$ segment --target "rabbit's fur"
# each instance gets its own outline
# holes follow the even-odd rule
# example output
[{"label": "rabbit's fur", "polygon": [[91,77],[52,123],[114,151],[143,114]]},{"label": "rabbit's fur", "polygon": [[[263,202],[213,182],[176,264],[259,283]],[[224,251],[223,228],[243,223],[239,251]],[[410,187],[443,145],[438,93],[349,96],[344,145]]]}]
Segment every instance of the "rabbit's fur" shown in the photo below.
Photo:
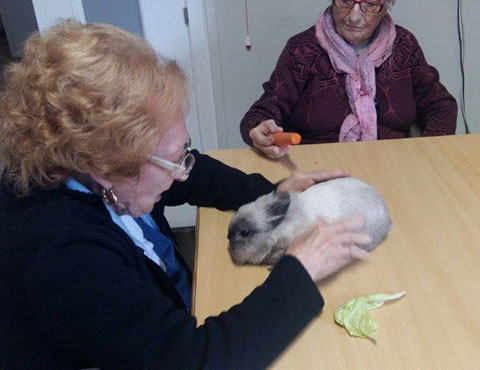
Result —
[{"label": "rabbit's fur", "polygon": [[264,195],[253,202],[242,206],[233,217],[230,224],[228,234],[230,255],[233,261],[238,264],[274,264],[281,258],[294,239],[317,221],[321,219],[328,223],[337,221],[358,214],[364,216],[364,225],[361,231],[369,235],[372,239],[372,243],[368,245],[359,245],[362,249],[371,250],[385,239],[392,225],[385,202],[378,192],[371,186],[355,178],[339,178],[315,185],[303,192],[295,193],[281,192]]}]

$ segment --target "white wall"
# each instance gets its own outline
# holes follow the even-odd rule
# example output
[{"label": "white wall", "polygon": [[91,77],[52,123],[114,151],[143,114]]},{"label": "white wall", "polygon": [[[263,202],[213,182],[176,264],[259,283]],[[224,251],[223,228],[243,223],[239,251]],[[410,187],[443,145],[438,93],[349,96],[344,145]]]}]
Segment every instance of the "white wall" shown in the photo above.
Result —
[{"label": "white wall", "polygon": [[[457,123],[457,134],[466,133],[460,111],[461,81],[459,47],[457,29],[457,0],[432,0],[415,2],[415,9],[412,9],[412,3],[405,0],[399,0],[394,7],[392,12],[395,22],[411,31],[417,38],[426,56],[428,62],[439,70],[441,81],[456,99],[459,106],[459,111]],[[464,1],[464,18],[472,11],[480,11],[480,2]],[[468,117],[472,118],[469,123],[472,132],[480,132],[480,122],[476,123],[471,120],[475,117],[472,104],[467,106]],[[476,33],[477,26],[469,16],[469,21],[465,20],[465,30],[470,37]],[[471,99],[480,100],[480,88],[469,88],[465,95]],[[480,47],[469,41],[467,48],[471,57],[476,54],[480,56]],[[471,82],[480,77],[477,71],[471,69],[467,74],[467,83],[472,87]]]},{"label": "white wall", "polygon": [[32,0],[33,6],[35,10],[35,14],[37,21],[39,30],[42,31],[47,29],[54,25],[60,18],[72,18],[83,23],[85,22],[85,18],[82,5],[81,0]]},{"label": "white wall", "polygon": [[[188,77],[190,90],[190,111],[186,119],[187,126],[194,147],[200,150],[217,148],[217,138],[210,63],[208,56],[204,51],[208,48],[204,10],[200,1],[192,1],[190,5],[187,1],[175,0],[164,1],[153,0],[139,0],[139,6],[143,27],[143,34],[157,52],[167,57],[176,59],[185,71]],[[196,207],[185,205],[179,207],[167,208],[165,213],[172,227],[191,226],[195,224],[196,214]],[[184,8],[188,5],[190,17],[189,27],[185,24]]]},{"label": "white wall", "polygon": [[[243,1],[221,0],[205,0],[212,67],[218,129],[220,147],[239,147],[244,145],[239,132],[239,123],[246,111],[262,92],[261,84],[268,79],[288,38],[314,24],[319,14],[330,4],[330,0],[304,0],[300,3],[289,0],[249,0],[249,8],[252,48],[250,52],[246,51],[244,46],[245,32],[245,22]],[[398,0],[392,11],[392,15],[396,23],[407,28],[417,37],[429,63],[438,69],[443,83],[459,102],[461,87],[459,57],[459,50],[456,25],[456,0]],[[480,61],[480,43],[477,43],[477,25],[480,13],[480,1],[464,1],[464,11],[467,45],[466,55],[467,61],[467,110],[472,132],[480,132],[480,122],[474,122],[480,113],[480,87],[480,73],[475,69]],[[457,133],[464,133],[462,118],[459,114]]]}]

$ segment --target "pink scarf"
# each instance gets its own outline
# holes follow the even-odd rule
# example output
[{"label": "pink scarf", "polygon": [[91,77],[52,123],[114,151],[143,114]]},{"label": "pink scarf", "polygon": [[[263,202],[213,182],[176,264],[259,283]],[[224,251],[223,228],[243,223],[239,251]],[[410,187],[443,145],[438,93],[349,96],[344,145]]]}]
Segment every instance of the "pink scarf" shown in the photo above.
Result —
[{"label": "pink scarf", "polygon": [[387,14],[376,29],[376,35],[368,47],[368,51],[357,56],[354,49],[336,32],[332,14],[331,5],[319,18],[316,25],[316,37],[321,46],[328,54],[336,73],[347,73],[346,84],[347,93],[352,113],[346,117],[341,127],[339,141],[368,141],[377,139],[377,114],[375,106],[376,87],[375,76],[375,67],[379,67],[391,54],[396,34],[395,26],[391,17]]}]

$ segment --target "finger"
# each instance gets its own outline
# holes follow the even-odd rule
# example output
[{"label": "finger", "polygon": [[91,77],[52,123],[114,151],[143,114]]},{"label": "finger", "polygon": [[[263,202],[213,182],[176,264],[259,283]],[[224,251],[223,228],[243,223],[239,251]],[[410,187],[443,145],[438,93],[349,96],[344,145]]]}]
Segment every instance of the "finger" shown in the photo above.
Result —
[{"label": "finger", "polygon": [[340,252],[337,257],[341,256],[341,259],[348,261],[348,263],[353,262],[353,260],[357,259],[362,260],[367,260],[370,258],[369,253],[365,250],[352,243],[347,245],[340,248],[338,248],[342,250],[341,254]]},{"label": "finger", "polygon": [[290,146],[282,147],[278,147],[279,149],[279,154],[280,152],[282,156],[289,152],[291,146],[289,145]]},{"label": "finger", "polygon": [[296,192],[300,192],[305,190],[314,185],[315,185],[315,181],[310,177],[308,176],[304,176],[300,173],[297,172],[287,179],[283,185],[283,186],[288,188],[288,191]]},{"label": "finger", "polygon": [[255,147],[260,150],[263,154],[272,159],[276,159],[277,157],[275,153],[275,152],[270,149],[271,146],[267,146],[257,145],[254,144]]},{"label": "finger", "polygon": [[295,191],[299,192],[303,191],[307,189],[314,184],[312,179],[310,178],[295,178],[297,179],[292,179],[291,188],[292,188],[291,191]]},{"label": "finger", "polygon": [[274,120],[268,120],[262,122],[263,126],[264,127],[271,133],[280,132],[284,129],[278,126],[277,126]]},{"label": "finger", "polygon": [[290,146],[286,147],[280,147],[273,145],[272,146],[272,150],[274,151],[276,158],[279,158],[283,156],[289,152]]},{"label": "finger", "polygon": [[342,234],[337,234],[333,236],[329,239],[330,244],[337,245],[350,245],[354,244],[367,245],[371,243],[372,241],[371,237],[367,234],[351,233],[340,233]]},{"label": "finger", "polygon": [[370,258],[370,257],[369,253],[365,250],[355,245],[354,244],[351,248],[351,257],[356,259],[363,260],[369,260]]},{"label": "finger", "polygon": [[278,147],[273,145],[269,146],[267,146],[262,148],[261,150],[268,156],[271,158],[279,158],[283,156],[286,152],[282,150]]},{"label": "finger", "polygon": [[348,171],[341,169],[337,170],[325,170],[315,171],[309,174],[316,183],[317,183],[333,179],[340,178],[349,177],[352,175]]},{"label": "finger", "polygon": [[250,138],[252,139],[254,146],[262,150],[259,146],[271,146],[274,142],[274,140],[271,134],[270,134],[265,135],[264,131],[263,133],[260,127],[256,127],[250,131]]}]

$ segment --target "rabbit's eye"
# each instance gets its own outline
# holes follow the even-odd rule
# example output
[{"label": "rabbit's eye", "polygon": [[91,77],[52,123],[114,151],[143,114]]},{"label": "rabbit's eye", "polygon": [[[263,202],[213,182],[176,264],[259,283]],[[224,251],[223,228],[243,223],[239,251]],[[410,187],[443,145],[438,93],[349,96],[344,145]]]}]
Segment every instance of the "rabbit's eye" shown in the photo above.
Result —
[{"label": "rabbit's eye", "polygon": [[240,230],[240,235],[245,238],[248,237],[253,234],[253,231],[251,230]]}]

